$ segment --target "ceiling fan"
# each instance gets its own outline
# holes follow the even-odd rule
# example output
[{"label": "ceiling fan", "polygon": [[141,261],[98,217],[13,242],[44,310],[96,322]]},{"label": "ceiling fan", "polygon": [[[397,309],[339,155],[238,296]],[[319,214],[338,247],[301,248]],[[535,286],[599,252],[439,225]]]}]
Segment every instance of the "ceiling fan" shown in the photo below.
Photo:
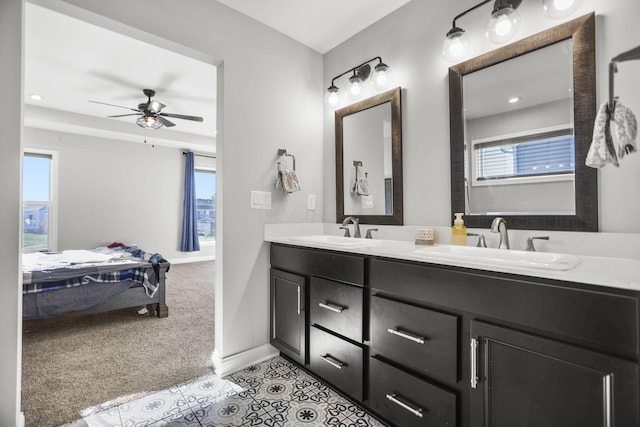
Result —
[{"label": "ceiling fan", "polygon": [[139,103],[137,109],[123,106],[90,100],[89,102],[127,109],[136,112],[133,113],[107,116],[111,118],[130,116],[141,116],[135,121],[140,127],[157,129],[163,126],[170,127],[176,126],[173,122],[169,121],[166,117],[201,122],[203,122],[203,118],[201,117],[161,112],[165,105],[157,101],[152,101],[151,98],[155,95],[155,91],[151,89],[143,89],[144,96],[147,96],[147,102]]}]

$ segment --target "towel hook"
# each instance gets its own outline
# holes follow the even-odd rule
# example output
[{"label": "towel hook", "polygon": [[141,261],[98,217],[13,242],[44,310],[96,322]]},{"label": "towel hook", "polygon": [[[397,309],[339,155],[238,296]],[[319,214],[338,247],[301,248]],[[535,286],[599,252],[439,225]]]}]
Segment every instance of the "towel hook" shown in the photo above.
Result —
[{"label": "towel hook", "polygon": [[283,157],[283,156],[287,157],[291,157],[293,161],[293,171],[297,170],[296,169],[295,162],[295,158],[293,155],[289,154],[288,154],[286,149],[278,149],[278,151],[277,152],[279,157]]},{"label": "towel hook", "polygon": [[640,46],[637,47],[622,53],[612,58],[609,64],[609,105],[608,103],[609,110],[609,114],[613,115],[615,108],[615,103],[617,98],[614,94],[614,78],[615,74],[618,70],[617,63],[632,60],[640,60]]}]

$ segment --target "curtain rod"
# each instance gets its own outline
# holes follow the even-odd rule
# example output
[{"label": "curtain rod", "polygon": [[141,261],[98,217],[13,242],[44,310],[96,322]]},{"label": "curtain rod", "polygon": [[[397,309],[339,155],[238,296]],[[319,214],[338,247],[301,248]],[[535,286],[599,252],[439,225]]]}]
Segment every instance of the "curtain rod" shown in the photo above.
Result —
[{"label": "curtain rod", "polygon": [[[210,158],[216,159],[216,156],[205,155],[199,154],[194,153],[194,156]],[[186,152],[182,152],[183,155],[185,155],[188,153]]]}]

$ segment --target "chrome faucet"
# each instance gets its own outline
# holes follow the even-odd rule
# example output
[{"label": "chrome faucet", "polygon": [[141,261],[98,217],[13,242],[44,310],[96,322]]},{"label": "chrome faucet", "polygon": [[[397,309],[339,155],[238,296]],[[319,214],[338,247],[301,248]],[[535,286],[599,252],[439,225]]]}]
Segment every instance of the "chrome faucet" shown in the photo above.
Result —
[{"label": "chrome faucet", "polygon": [[505,219],[501,217],[497,217],[492,221],[491,228],[491,232],[500,233],[500,239],[498,247],[500,249],[510,249],[510,247],[507,228]]},{"label": "chrome faucet", "polygon": [[345,233],[344,236],[346,237],[350,237],[349,229],[348,227],[349,223],[353,223],[354,227],[354,233],[353,237],[357,238],[361,238],[361,234],[359,224],[359,219],[355,217],[351,216],[349,216],[344,219],[340,228],[341,229],[345,229]]}]

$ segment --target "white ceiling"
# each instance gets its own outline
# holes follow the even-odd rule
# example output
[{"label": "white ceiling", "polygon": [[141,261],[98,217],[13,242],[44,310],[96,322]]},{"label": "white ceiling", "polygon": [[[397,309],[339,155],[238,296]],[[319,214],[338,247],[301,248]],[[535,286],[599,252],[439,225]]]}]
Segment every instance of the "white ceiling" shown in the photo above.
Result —
[{"label": "white ceiling", "polygon": [[[140,142],[146,139],[155,144],[208,152],[215,152],[216,110],[216,67],[195,57],[164,48],[32,3],[27,1],[25,23],[25,122],[27,126]],[[341,43],[410,0],[217,0],[271,27],[322,53]],[[166,105],[163,112],[204,117],[203,123],[171,118],[176,127],[145,131],[134,123],[138,116],[106,118],[111,115],[133,113],[139,103],[147,101],[142,91],[145,87],[157,91],[154,99]],[[30,94],[40,94],[42,101],[31,100]],[[90,100],[116,105],[124,108],[91,103]]]},{"label": "white ceiling", "polygon": [[265,24],[323,54],[345,41],[362,30],[410,1],[409,0],[258,0],[216,0],[230,7]]}]

